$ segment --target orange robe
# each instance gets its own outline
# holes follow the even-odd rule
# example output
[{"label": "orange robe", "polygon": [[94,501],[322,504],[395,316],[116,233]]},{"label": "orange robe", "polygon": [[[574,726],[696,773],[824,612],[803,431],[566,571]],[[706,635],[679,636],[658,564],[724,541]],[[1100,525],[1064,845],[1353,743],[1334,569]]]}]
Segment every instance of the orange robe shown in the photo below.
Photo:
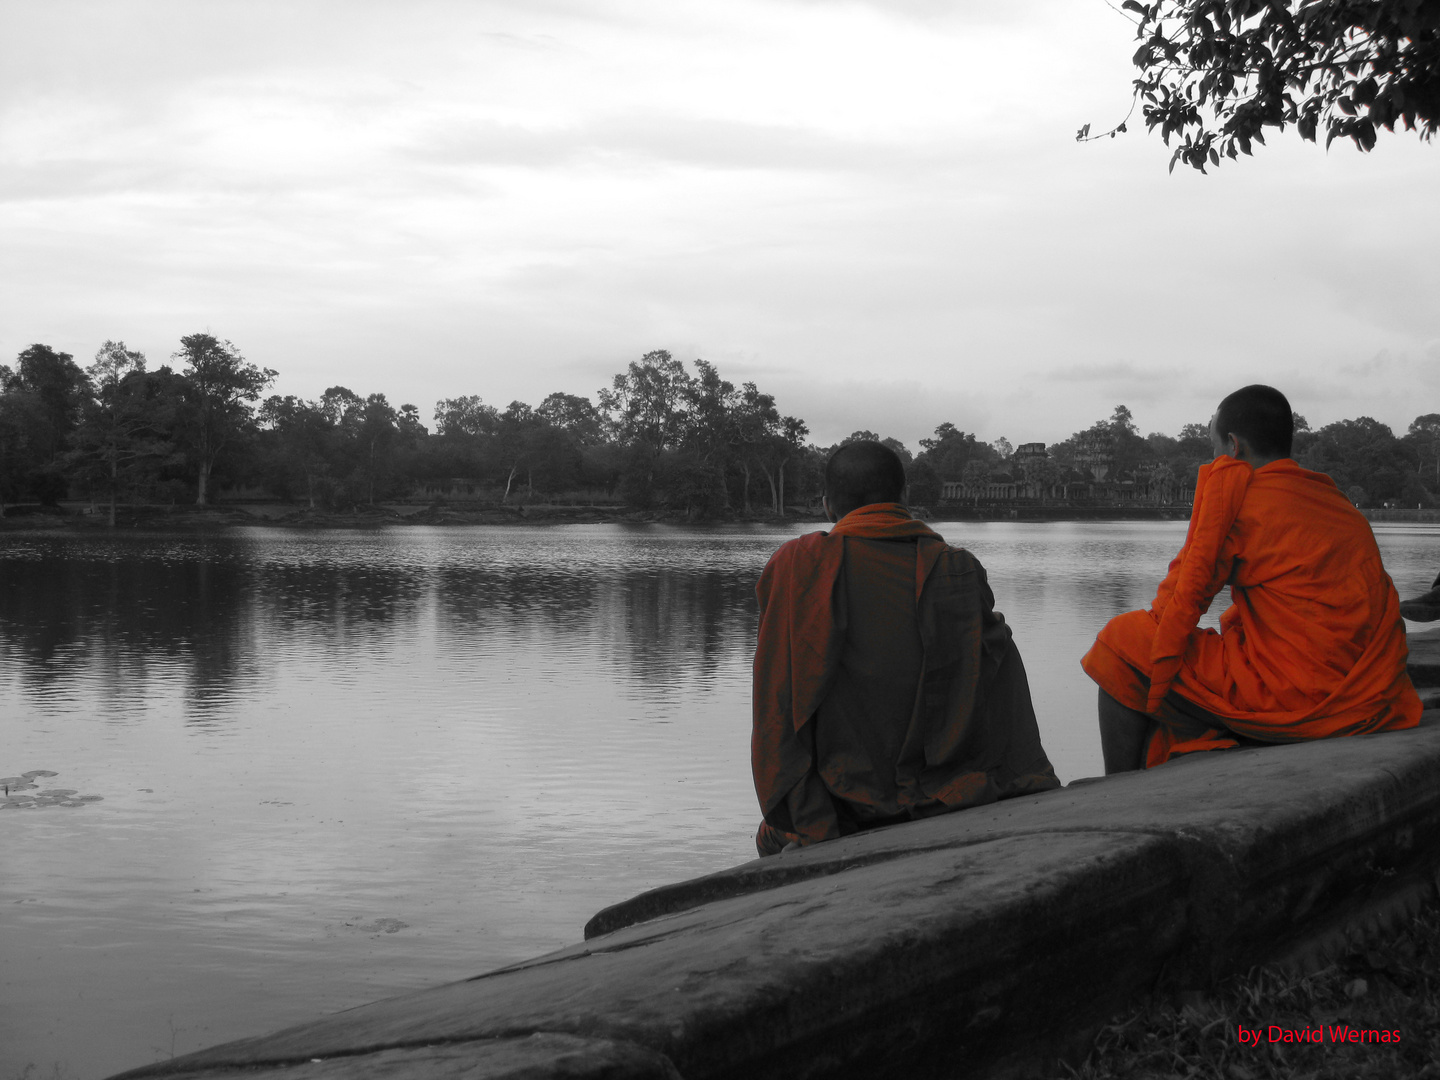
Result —
[{"label": "orange robe", "polygon": [[[828,533],[816,532],[788,541],[771,557],[757,587],[761,615],[754,669],[752,768],[764,820],[758,840],[818,842],[877,825],[932,815],[1060,786],[1040,743],[1022,662],[1003,617],[996,613],[983,569],[969,552],[953,547],[897,504],[872,504],[848,515]],[[863,604],[869,613],[863,625],[852,625],[850,606]],[[865,544],[886,539],[907,544]]]},{"label": "orange robe", "polygon": [[[1146,767],[1162,763],[1177,753],[1235,746],[1232,734],[1278,743],[1414,727],[1422,708],[1405,668],[1408,653],[1397,593],[1385,570],[1369,524],[1329,478],[1284,459],[1256,468],[1223,455],[1200,470],[1187,537],[1149,609],[1117,615],[1104,628],[1082,661],[1085,671],[1118,702],[1158,720],[1147,748]],[[1188,723],[1164,699],[1171,691],[1224,720],[1227,730]],[[1220,632],[1196,627],[1212,599],[1228,583],[1233,604],[1222,615]]]}]

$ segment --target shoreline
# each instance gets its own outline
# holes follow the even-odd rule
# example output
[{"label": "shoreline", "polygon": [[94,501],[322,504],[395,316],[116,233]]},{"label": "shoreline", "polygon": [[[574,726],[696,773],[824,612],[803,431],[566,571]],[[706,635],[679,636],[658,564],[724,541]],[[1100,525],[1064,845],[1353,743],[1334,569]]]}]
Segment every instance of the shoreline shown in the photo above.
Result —
[{"label": "shoreline", "polygon": [[[617,504],[579,505],[537,503],[516,505],[390,502],[347,510],[315,510],[289,503],[236,501],[208,505],[118,507],[114,531],[189,531],[260,525],[302,530],[325,529],[361,530],[411,526],[634,524],[692,525],[697,526],[827,524],[824,514],[792,506],[784,516],[745,514],[695,518],[660,511],[636,509]],[[1189,506],[1139,507],[1070,506],[979,507],[942,504],[934,507],[911,507],[916,517],[928,522],[1093,522],[1188,521]],[[0,518],[0,532],[49,530],[110,531],[107,509],[84,503],[57,507],[10,506]],[[1360,511],[1373,523],[1440,524],[1440,510],[1373,509]]]},{"label": "shoreline", "polygon": [[[819,515],[792,513],[783,518],[735,515],[731,517],[696,519],[615,505],[472,505],[388,503],[348,510],[313,510],[291,504],[237,502],[197,506],[156,506],[117,508],[115,531],[189,531],[251,526],[275,527],[300,530],[335,529],[365,530],[420,526],[522,526],[592,524],[779,524],[825,520]],[[106,507],[91,509],[88,504],[83,507],[40,508],[32,507],[9,508],[0,522],[0,532],[40,530],[111,531]]]}]

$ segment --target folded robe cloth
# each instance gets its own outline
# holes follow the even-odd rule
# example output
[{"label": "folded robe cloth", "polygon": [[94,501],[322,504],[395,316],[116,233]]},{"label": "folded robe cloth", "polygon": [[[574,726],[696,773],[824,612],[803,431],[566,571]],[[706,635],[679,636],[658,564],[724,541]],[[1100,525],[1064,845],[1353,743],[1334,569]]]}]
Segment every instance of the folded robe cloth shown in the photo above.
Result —
[{"label": "folded robe cloth", "polygon": [[[1397,593],[1384,569],[1369,524],[1329,478],[1283,458],[1257,469],[1224,455],[1200,470],[1187,538],[1149,609],[1121,614],[1107,624],[1081,663],[1088,674],[1115,699],[1158,720],[1147,750],[1146,766],[1158,765],[1177,753],[1234,746],[1232,732],[1266,742],[1285,742],[1414,727],[1422,707],[1406,672],[1407,648]],[[1170,691],[1224,719],[1228,730],[1187,728],[1163,702]],[[1232,605],[1222,616],[1220,633],[1196,625],[1224,584],[1231,584]]]},{"label": "folded robe cloth", "polygon": [[817,773],[815,717],[837,673],[846,638],[844,603],[837,601],[847,539],[914,540],[916,609],[925,662],[900,762],[873,764],[894,771],[894,804],[869,810],[901,819],[919,817],[1060,786],[1040,744],[1023,669],[1003,618],[993,612],[993,598],[979,563],[965,550],[954,548],[897,503],[866,505],[846,516],[830,531],[807,534],[784,544],[769,561],[757,587],[761,615],[754,669],[752,772],[767,828],[812,843],[860,828],[853,819],[836,812],[835,799]]}]

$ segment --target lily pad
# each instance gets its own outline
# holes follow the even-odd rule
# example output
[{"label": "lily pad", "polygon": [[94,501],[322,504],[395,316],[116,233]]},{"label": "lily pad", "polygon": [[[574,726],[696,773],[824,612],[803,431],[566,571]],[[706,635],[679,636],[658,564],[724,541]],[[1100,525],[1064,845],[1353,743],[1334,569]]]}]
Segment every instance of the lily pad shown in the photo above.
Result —
[{"label": "lily pad", "polygon": [[85,795],[81,796],[78,796],[78,801],[83,802],[88,802],[103,801],[103,797],[96,795]]},{"label": "lily pad", "polygon": [[77,789],[52,789],[40,792],[38,797],[63,797],[77,794]]},{"label": "lily pad", "polygon": [[49,770],[33,770],[22,774],[22,778],[29,779],[36,777],[52,777],[59,774]]},{"label": "lily pad", "polygon": [[360,931],[375,934],[381,933],[392,934],[409,927],[407,923],[395,918],[387,917],[376,919],[371,923],[357,927]]}]

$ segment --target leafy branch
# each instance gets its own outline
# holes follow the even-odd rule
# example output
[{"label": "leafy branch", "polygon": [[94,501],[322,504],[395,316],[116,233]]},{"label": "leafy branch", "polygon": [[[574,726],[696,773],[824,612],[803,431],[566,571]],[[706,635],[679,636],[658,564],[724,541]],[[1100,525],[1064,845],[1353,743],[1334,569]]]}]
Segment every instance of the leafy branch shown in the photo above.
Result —
[{"label": "leafy branch", "polygon": [[[1182,162],[1202,171],[1265,144],[1264,129],[1295,126],[1302,138],[1315,142],[1323,128],[1327,147],[1337,138],[1350,138],[1361,151],[1373,149],[1380,129],[1417,131],[1423,140],[1432,140],[1440,113],[1440,4],[1429,0],[1124,0],[1121,13],[1132,13],[1139,47],[1131,60],[1142,73],[1132,84],[1148,131],[1158,129],[1166,146],[1178,139],[1169,167]],[[1115,135],[1126,129],[1123,123],[1092,137],[1088,123],[1076,135],[1081,142]]]}]

